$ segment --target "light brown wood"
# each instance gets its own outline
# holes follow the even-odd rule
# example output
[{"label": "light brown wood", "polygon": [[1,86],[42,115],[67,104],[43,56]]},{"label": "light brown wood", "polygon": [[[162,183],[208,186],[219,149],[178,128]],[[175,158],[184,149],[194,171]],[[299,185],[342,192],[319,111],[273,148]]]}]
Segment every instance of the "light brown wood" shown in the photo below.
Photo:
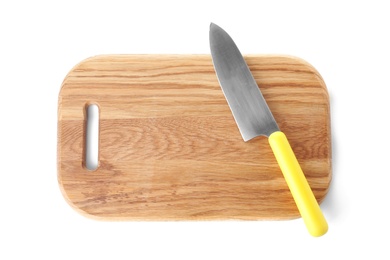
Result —
[{"label": "light brown wood", "polygon": [[[90,58],[75,66],[65,78],[59,95],[58,118],[58,181],[65,198],[75,209],[89,216],[109,220],[194,220],[239,219],[251,220],[264,219],[292,219],[300,216],[266,138],[258,137],[248,142],[243,141],[221,90],[209,55],[107,55]],[[328,190],[331,178],[331,147],[329,97],[323,80],[317,71],[305,61],[292,57],[251,55],[245,58],[280,128],[287,136],[299,162],[318,201],[322,201]],[[91,103],[98,104],[100,110],[99,167],[94,172],[84,168],[85,119],[85,106]]]}]

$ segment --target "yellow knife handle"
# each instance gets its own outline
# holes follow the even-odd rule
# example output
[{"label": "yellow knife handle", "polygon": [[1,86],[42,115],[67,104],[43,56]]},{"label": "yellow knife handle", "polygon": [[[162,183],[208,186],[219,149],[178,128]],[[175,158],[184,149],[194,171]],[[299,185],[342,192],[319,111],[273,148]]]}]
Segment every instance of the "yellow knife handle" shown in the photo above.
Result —
[{"label": "yellow knife handle", "polygon": [[294,199],[299,211],[310,234],[316,237],[324,235],[328,229],[328,225],[324,217],[317,201],[299,164],[284,133],[279,131],[272,133],[269,137],[269,142],[278,163]]}]

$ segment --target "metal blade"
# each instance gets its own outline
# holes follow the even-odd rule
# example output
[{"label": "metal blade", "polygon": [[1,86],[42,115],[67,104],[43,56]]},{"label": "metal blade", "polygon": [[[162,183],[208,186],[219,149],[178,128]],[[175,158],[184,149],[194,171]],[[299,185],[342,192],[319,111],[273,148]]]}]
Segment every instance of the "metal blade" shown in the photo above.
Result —
[{"label": "metal blade", "polygon": [[247,141],[257,136],[261,135],[268,136],[274,132],[280,130],[263,96],[244,59],[236,45],[230,36],[221,28],[211,22],[210,29],[210,45],[212,58],[215,70],[221,87],[229,105],[244,141]]}]

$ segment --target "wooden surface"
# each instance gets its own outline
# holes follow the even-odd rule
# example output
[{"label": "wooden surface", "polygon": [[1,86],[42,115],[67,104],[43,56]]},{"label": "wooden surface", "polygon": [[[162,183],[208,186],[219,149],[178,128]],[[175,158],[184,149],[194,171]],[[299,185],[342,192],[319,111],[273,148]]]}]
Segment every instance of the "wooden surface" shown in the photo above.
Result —
[{"label": "wooden surface", "polygon": [[[90,58],[75,66],[65,78],[59,95],[58,116],[58,181],[64,196],[71,206],[83,214],[101,219],[116,220],[157,220],[266,219],[289,219],[299,217],[298,211],[270,148],[266,137],[259,137],[247,142],[243,141],[217,80],[209,55],[107,55]],[[245,58],[270,107],[281,130],[286,134],[317,199],[321,202],[327,193],[331,177],[331,145],[329,99],[325,84],[316,70],[304,61],[291,57],[252,55]],[[100,112],[99,157],[99,167],[94,171],[87,170],[84,166],[85,120],[85,107],[91,103],[98,104]]]}]

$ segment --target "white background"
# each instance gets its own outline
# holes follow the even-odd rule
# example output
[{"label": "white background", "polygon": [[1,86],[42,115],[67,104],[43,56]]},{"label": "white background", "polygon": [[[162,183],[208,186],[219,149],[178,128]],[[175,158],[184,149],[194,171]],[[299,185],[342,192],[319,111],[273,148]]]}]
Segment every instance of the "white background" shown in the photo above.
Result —
[{"label": "white background", "polygon": [[[0,259],[283,259],[335,259],[346,256],[350,259],[389,259],[390,226],[389,201],[390,197],[389,140],[390,10],[387,1],[244,1],[99,1],[0,1],[0,240]],[[209,22],[214,22],[229,32],[244,54],[286,54],[300,57],[312,64],[323,76],[330,95],[333,150],[333,178],[329,194],[321,206],[329,222],[329,232],[323,237],[313,238],[307,233],[301,219],[275,222],[267,221],[242,222],[238,221],[214,222],[114,222],[101,222],[85,218],[70,208],[61,195],[57,182],[56,171],[57,99],[62,81],[72,67],[85,58],[99,54],[175,53],[180,54],[209,54]]]}]

